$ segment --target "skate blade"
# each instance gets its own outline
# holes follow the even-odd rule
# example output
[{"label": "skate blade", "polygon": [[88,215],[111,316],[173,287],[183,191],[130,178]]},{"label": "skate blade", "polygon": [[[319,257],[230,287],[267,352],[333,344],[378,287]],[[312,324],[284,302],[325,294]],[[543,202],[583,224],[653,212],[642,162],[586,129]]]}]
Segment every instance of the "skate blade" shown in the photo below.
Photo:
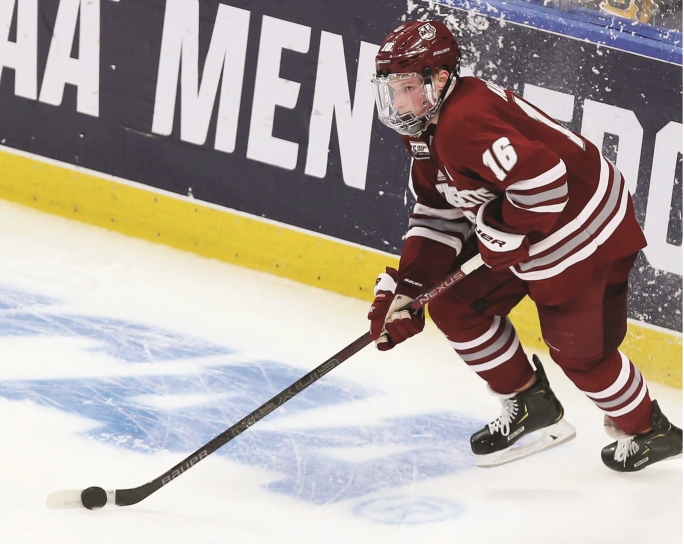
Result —
[{"label": "skate blade", "polygon": [[539,433],[537,439],[523,444],[524,438],[512,446],[503,450],[483,455],[476,455],[476,464],[480,467],[487,468],[506,464],[556,446],[571,440],[576,437],[576,429],[563,419],[557,423],[539,430],[531,434],[529,438],[533,438],[535,433]]}]

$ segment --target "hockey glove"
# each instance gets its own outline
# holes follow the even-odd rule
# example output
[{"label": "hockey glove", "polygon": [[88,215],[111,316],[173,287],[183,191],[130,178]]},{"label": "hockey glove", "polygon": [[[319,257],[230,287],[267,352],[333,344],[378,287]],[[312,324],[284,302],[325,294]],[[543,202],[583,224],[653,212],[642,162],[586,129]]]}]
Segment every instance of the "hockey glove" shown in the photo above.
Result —
[{"label": "hockey glove", "polygon": [[422,309],[417,312],[401,309],[411,303],[411,298],[405,295],[394,295],[397,284],[397,271],[393,268],[387,267],[386,272],[379,275],[374,289],[375,299],[368,314],[368,318],[371,322],[370,327],[371,336],[375,341],[377,349],[384,351],[391,349],[396,345],[422,331],[425,324],[424,312]]},{"label": "hockey glove", "polygon": [[[529,241],[525,235],[506,232],[500,228],[500,222],[489,216],[485,210],[491,201],[479,207],[476,220],[476,232],[479,251],[485,264],[494,270],[503,270],[520,263],[529,256]],[[492,205],[496,207],[496,202]]]}]

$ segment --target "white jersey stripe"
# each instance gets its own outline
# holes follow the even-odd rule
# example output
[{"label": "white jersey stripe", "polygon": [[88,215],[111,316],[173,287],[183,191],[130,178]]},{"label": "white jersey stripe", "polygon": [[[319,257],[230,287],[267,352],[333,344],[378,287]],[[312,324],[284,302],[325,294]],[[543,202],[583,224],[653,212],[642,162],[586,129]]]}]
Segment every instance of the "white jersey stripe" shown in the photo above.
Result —
[{"label": "white jersey stripe", "polygon": [[538,254],[550,248],[559,243],[577,230],[581,228],[596,210],[606,194],[608,187],[610,168],[606,160],[602,158],[600,172],[599,183],[596,191],[585,207],[576,218],[557,231],[541,241],[531,245],[529,252],[530,256]]},{"label": "white jersey stripe", "polygon": [[[597,250],[599,245],[606,241],[618,227],[624,218],[627,207],[627,191],[619,172],[615,169],[615,174],[607,200],[603,208],[596,217],[577,234],[558,246],[553,252],[542,257],[526,261],[515,267],[511,267],[512,272],[519,278],[527,280],[536,280],[548,278],[556,275],[567,269],[571,265],[587,258]],[[589,243],[578,251],[575,251],[590,239]],[[539,243],[545,243],[548,238]],[[537,270],[530,269],[544,267]],[[577,224],[577,219],[572,223]],[[539,245],[535,243],[532,247]]]},{"label": "white jersey stripe", "polygon": [[563,184],[562,186],[539,193],[531,194],[523,194],[508,192],[506,192],[506,196],[511,203],[517,203],[526,206],[530,206],[558,199],[567,196],[568,192],[567,184]]},{"label": "white jersey stripe", "polygon": [[616,230],[620,222],[623,220],[626,213],[628,198],[628,191],[624,188],[621,196],[619,209],[617,213],[595,238],[596,241],[599,245],[606,241],[609,236]]},{"label": "white jersey stripe", "polygon": [[434,218],[409,218],[409,229],[416,227],[425,227],[439,231],[443,231],[462,234],[464,238],[467,238],[471,230],[470,224],[463,223]]},{"label": "white jersey stripe", "polygon": [[566,165],[561,159],[558,164],[549,170],[532,179],[518,181],[508,186],[506,190],[523,191],[545,186],[553,183],[567,173]]},{"label": "white jersey stripe", "polygon": [[599,247],[594,243],[592,242],[579,251],[571,255],[554,266],[552,267],[530,272],[523,273],[516,270],[512,266],[510,269],[516,276],[527,281],[546,279],[552,277],[561,273],[571,266],[591,256]]},{"label": "white jersey stripe", "polygon": [[443,209],[432,208],[419,203],[415,203],[413,211],[413,214],[420,215],[426,215],[442,219],[456,220],[465,216],[459,208]]},{"label": "white jersey stripe", "polygon": [[511,204],[517,208],[527,211],[537,213],[559,213],[563,211],[568,201],[557,204],[542,206],[538,206],[530,208],[526,208],[521,206],[518,206],[511,202]]},{"label": "white jersey stripe", "polygon": [[414,227],[409,229],[406,235],[406,239],[416,236],[427,238],[442,243],[455,249],[458,255],[462,248],[462,241],[457,237],[448,235],[423,227]]}]

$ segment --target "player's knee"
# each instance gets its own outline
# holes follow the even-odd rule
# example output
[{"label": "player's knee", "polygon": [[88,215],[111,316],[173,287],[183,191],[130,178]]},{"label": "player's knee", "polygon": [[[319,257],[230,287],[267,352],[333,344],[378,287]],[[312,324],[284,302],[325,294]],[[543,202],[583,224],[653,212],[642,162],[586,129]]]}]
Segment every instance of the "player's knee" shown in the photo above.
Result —
[{"label": "player's knee", "polygon": [[589,355],[569,352],[564,352],[551,349],[549,354],[555,363],[567,373],[585,373],[590,372],[603,362],[604,358],[603,354]]},{"label": "player's knee", "polygon": [[451,329],[455,327],[466,325],[473,322],[473,320],[480,320],[482,316],[463,302],[455,298],[441,297],[430,302],[428,310],[431,317],[440,330]]}]

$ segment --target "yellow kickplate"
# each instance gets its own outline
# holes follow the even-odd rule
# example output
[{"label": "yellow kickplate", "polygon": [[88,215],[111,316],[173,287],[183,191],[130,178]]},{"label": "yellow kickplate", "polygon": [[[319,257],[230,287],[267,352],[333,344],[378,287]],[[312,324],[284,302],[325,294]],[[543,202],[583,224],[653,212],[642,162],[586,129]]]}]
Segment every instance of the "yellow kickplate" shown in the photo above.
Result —
[{"label": "yellow kickplate", "polygon": [[[15,151],[0,151],[0,198],[40,210],[201,255],[280,276],[342,294],[370,301],[376,276],[388,265],[397,267],[397,257],[266,220],[208,205],[189,198],[158,191],[145,186]],[[630,322],[627,337],[621,348],[649,379],[678,388],[682,388],[682,345],[681,336]],[[532,350],[546,350],[539,327],[536,311],[531,301],[527,298],[510,315],[524,346]]]}]

